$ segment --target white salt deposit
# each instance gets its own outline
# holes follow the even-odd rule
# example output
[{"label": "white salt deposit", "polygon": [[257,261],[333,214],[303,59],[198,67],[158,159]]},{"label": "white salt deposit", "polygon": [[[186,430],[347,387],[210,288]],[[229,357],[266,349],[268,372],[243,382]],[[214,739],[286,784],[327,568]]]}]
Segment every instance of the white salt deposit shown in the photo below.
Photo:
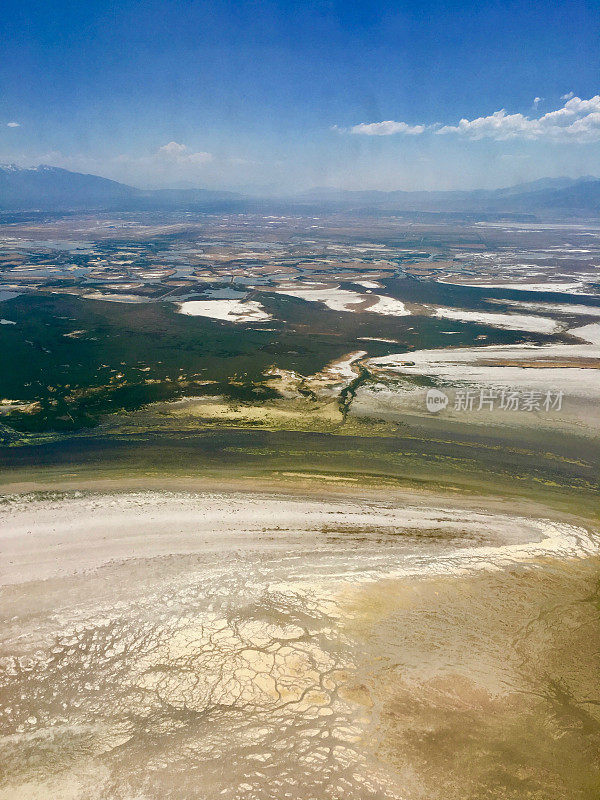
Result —
[{"label": "white salt deposit", "polygon": [[202,300],[188,301],[178,304],[178,312],[190,316],[201,316],[219,320],[238,323],[267,321],[272,318],[257,301],[245,301],[237,299],[223,299],[219,300]]},{"label": "white salt deposit", "polygon": [[498,328],[513,330],[518,330],[551,334],[560,331],[560,326],[552,319],[530,315],[509,314],[481,312],[458,309],[437,308],[434,315],[437,317],[467,322],[473,322],[491,325]]}]

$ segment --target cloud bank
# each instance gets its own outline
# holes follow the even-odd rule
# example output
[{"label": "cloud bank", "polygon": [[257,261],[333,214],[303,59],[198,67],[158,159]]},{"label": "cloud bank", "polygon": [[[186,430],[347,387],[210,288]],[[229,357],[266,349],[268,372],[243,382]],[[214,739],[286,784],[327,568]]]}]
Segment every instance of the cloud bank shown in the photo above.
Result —
[{"label": "cloud bank", "polygon": [[350,134],[386,136],[398,134],[419,135],[429,130],[438,135],[456,134],[476,141],[485,138],[501,141],[518,139],[527,140],[547,140],[559,142],[591,142],[600,140],[600,94],[585,100],[569,93],[563,96],[564,104],[561,108],[538,117],[530,117],[520,113],[510,114],[503,108],[490,115],[469,120],[464,118],[456,125],[412,125],[399,121],[389,121],[358,124],[349,129]]},{"label": "cloud bank", "polygon": [[212,161],[213,157],[211,153],[202,151],[196,152],[191,151],[186,145],[172,141],[159,148],[157,155],[160,158],[172,163],[178,164],[199,165]]},{"label": "cloud bank", "polygon": [[355,134],[386,136],[400,133],[410,135],[418,135],[424,132],[427,126],[422,125],[410,125],[404,122],[388,121],[373,123],[361,123],[350,128],[350,133]]}]

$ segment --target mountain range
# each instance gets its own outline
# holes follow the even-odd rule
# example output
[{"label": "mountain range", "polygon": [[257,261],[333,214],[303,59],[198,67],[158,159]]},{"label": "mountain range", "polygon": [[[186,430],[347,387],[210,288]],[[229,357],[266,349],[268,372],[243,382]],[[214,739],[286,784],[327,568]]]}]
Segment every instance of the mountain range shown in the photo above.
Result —
[{"label": "mountain range", "polygon": [[319,188],[291,196],[272,198],[256,198],[230,192],[191,188],[144,190],[95,175],[75,172],[52,166],[42,165],[33,168],[5,165],[0,167],[0,210],[100,210],[117,211],[140,210],[179,210],[225,212],[277,212],[352,211],[360,213],[376,212],[380,214],[453,214],[481,216],[516,214],[522,215],[600,217],[600,179],[591,176],[577,179],[563,178],[544,179],[495,190],[449,191],[350,191]]}]

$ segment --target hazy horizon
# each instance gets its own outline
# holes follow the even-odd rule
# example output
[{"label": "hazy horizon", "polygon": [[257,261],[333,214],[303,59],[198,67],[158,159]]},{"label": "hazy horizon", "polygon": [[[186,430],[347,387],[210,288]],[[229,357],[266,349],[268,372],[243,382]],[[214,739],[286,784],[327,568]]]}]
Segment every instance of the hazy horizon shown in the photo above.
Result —
[{"label": "hazy horizon", "polygon": [[427,189],[408,189],[401,187],[382,189],[368,186],[349,188],[326,185],[314,185],[300,189],[279,190],[273,187],[256,185],[232,187],[226,186],[207,186],[198,181],[175,181],[163,184],[126,182],[105,174],[81,171],[56,164],[41,163],[37,164],[20,163],[14,162],[0,162],[0,169],[15,168],[26,170],[34,170],[46,168],[66,169],[75,173],[111,180],[141,191],[205,191],[218,193],[246,195],[250,197],[272,199],[318,194],[335,196],[339,194],[357,192],[391,194],[396,192],[433,194],[458,192],[497,191],[531,185],[548,181],[560,181],[571,182],[600,180],[598,176],[589,174],[573,177],[562,174],[551,176],[546,175],[526,181],[504,183],[487,187],[474,186],[462,188],[440,189],[433,188]]}]

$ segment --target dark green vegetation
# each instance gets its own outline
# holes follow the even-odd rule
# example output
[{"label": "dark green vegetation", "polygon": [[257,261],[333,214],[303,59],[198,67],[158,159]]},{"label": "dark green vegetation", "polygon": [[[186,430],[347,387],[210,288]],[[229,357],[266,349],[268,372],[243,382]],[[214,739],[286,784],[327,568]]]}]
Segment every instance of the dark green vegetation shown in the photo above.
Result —
[{"label": "dark green vegetation", "polygon": [[[275,393],[263,384],[271,365],[309,375],[352,350],[368,349],[370,357],[411,349],[446,346],[449,340],[441,331],[458,331],[452,338],[453,346],[477,344],[477,336],[487,335],[486,342],[546,341],[549,337],[498,330],[487,326],[421,317],[393,317],[370,313],[336,313],[321,305],[267,292],[256,295],[276,320],[256,328],[178,314],[173,304],[165,302],[131,304],[89,300],[66,294],[24,294],[0,304],[0,315],[17,324],[0,326],[0,351],[2,355],[0,397],[36,405],[34,409],[6,414],[1,420],[12,429],[23,432],[68,431],[96,425],[103,414],[185,395],[222,395],[244,401],[273,397]],[[392,338],[398,343],[360,342],[361,337]]]},{"label": "dark green vegetation", "polygon": [[[597,503],[597,443],[576,434],[576,427],[555,430],[480,425],[386,410],[386,393],[432,385],[433,378],[400,376],[391,380],[363,361],[338,381],[335,370],[320,374],[332,362],[363,351],[370,358],[425,349],[519,343],[574,342],[568,333],[544,335],[431,316],[437,307],[506,314],[519,309],[509,301],[540,301],[600,307],[599,296],[472,287],[443,282],[486,279],[501,284],[532,274],[542,285],[558,275],[593,292],[598,245],[595,230],[416,223],[372,216],[292,217],[276,220],[260,216],[160,213],[137,215],[5,215],[0,253],[0,443],[3,483],[54,476],[140,475],[271,478],[285,473],[457,490],[496,491],[515,496],[562,497],[563,508]],[[176,302],[217,297],[257,300],[272,319],[262,323],[237,324],[177,313]],[[345,313],[283,293],[296,285],[309,289],[321,283],[355,294],[362,304]],[[367,306],[368,291],[405,302],[411,315],[395,316],[355,310]],[[380,401],[356,411],[364,385],[381,382]],[[560,327],[567,329],[598,320],[577,310],[572,316],[561,310]],[[162,403],[182,397],[215,397],[214,402]],[[113,293],[139,302],[112,302],[90,298]],[[547,317],[547,309],[532,307],[525,313]],[[272,367],[297,373],[271,375]]]}]

